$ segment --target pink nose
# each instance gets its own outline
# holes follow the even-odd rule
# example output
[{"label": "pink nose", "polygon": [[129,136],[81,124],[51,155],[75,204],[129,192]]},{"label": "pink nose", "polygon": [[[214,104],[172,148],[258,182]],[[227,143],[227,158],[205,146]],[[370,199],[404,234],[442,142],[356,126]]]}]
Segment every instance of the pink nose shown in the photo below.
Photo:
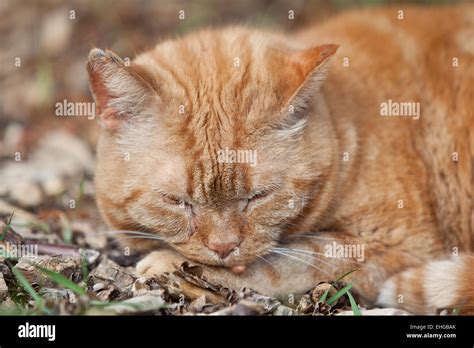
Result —
[{"label": "pink nose", "polygon": [[225,259],[238,245],[238,243],[209,243],[207,245],[209,249],[217,253],[221,259]]}]

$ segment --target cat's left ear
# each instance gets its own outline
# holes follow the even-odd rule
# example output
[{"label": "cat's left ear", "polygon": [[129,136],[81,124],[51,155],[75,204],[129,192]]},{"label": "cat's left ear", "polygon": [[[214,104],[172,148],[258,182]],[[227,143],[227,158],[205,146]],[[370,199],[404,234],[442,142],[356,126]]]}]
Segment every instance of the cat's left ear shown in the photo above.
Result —
[{"label": "cat's left ear", "polygon": [[283,52],[280,51],[277,61],[279,65],[285,67],[280,77],[282,79],[281,85],[285,87],[281,96],[283,104],[283,115],[284,119],[280,121],[279,128],[283,128],[289,131],[296,131],[296,133],[303,129],[306,122],[307,112],[309,105],[319,90],[321,85],[325,79],[328,71],[329,63],[330,58],[336,53],[339,45],[331,44],[326,44],[297,51]]},{"label": "cat's left ear", "polygon": [[95,47],[90,52],[88,57],[87,68],[89,76],[89,82],[90,88],[95,100],[97,109],[100,115],[100,122],[107,130],[116,131],[137,118],[143,119],[146,107],[156,99],[156,95],[153,89],[137,71],[114,53],[108,50],[104,51]]},{"label": "cat's left ear", "polygon": [[319,46],[313,47],[299,51],[293,52],[288,56],[290,63],[293,67],[295,72],[293,82],[296,88],[289,100],[290,102],[294,102],[293,98],[302,97],[301,94],[317,92],[327,75],[329,59],[335,54],[339,46],[331,43]]}]

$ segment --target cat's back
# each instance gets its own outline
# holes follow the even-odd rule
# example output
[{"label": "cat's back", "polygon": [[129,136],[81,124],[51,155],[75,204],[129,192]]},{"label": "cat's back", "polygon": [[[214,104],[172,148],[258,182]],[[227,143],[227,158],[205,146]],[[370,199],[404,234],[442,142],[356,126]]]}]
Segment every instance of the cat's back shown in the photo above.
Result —
[{"label": "cat's back", "polygon": [[[419,184],[421,190],[429,191],[432,203],[435,207],[439,230],[449,247],[474,248],[473,176],[474,154],[474,4],[462,4],[453,6],[398,6],[347,12],[295,34],[298,38],[309,45],[324,43],[334,43],[340,46],[332,64],[326,84],[326,93],[330,104],[337,105],[337,117],[343,122],[351,119],[369,132],[380,134],[372,146],[383,146],[391,141],[398,144],[399,152],[393,154],[407,159],[406,163],[422,162],[427,174],[427,179]],[[390,101],[419,103],[420,117],[416,120],[398,118],[387,121],[378,115],[380,102]],[[340,95],[352,96],[355,101],[344,109],[345,101],[337,100]],[[393,171],[400,170],[399,161],[394,161]]]},{"label": "cat's back", "polygon": [[473,78],[474,52],[474,4],[462,4],[455,6],[398,6],[349,11],[329,19],[325,23],[317,24],[296,33],[296,37],[309,46],[320,43],[334,43],[340,45],[332,69],[338,71],[344,70],[346,74],[356,74],[367,78],[366,84],[376,83],[378,88],[383,90],[406,83],[405,89],[418,88],[445,89],[446,84],[453,83],[457,80],[465,81]]}]

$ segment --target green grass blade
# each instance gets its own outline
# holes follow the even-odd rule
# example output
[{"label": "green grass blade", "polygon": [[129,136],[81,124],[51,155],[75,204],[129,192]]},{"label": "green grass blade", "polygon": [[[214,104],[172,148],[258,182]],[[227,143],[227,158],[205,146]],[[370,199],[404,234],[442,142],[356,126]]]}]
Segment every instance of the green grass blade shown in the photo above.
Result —
[{"label": "green grass blade", "polygon": [[36,268],[49,277],[55,282],[60,285],[64,287],[69,289],[79,295],[84,296],[87,294],[85,290],[75,283],[66,277],[61,274],[48,269],[42,267],[38,265],[35,265]]},{"label": "green grass blade", "polygon": [[72,244],[73,232],[70,222],[67,217],[66,215],[60,215],[60,219],[62,227],[62,238],[65,244]]},{"label": "green grass blade", "polygon": [[325,302],[331,288],[328,288],[323,294],[320,299],[319,301],[321,302]]},{"label": "green grass blade", "polygon": [[347,295],[349,299],[354,316],[361,316],[361,313],[359,308],[355,300],[350,291],[347,291]]},{"label": "green grass blade", "polygon": [[29,283],[28,281],[20,271],[13,267],[11,267],[12,272],[20,284],[31,297],[35,302],[40,310],[44,311],[45,308],[43,300],[33,288]]},{"label": "green grass blade", "polygon": [[460,311],[461,313],[462,306],[458,306],[460,307],[457,307],[453,309],[452,308],[452,312],[451,314],[455,316],[460,315]]},{"label": "green grass blade", "polygon": [[7,233],[11,228],[11,223],[13,216],[14,213],[12,213],[6,223],[6,224],[3,229],[1,234],[0,235],[0,241],[3,241]]},{"label": "green grass blade", "polygon": [[354,269],[352,270],[351,270],[343,274],[337,278],[334,282],[335,283],[341,280],[345,277],[354,272],[358,270],[359,269]]},{"label": "green grass blade", "polygon": [[[348,275],[358,270],[359,269],[354,269],[347,272],[346,272],[337,278],[332,284],[333,287],[337,290],[334,286],[334,284],[342,279]],[[330,288],[324,292],[319,301],[321,302],[325,302],[329,293],[330,289]]]},{"label": "green grass blade", "polygon": [[328,305],[330,305],[337,301],[337,300],[345,294],[352,288],[353,284],[353,282],[350,283],[341,289],[336,292],[327,302]]}]

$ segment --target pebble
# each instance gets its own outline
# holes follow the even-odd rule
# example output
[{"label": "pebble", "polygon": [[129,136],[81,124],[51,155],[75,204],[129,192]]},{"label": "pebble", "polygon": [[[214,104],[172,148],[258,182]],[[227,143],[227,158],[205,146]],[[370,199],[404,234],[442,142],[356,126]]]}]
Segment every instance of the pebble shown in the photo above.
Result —
[{"label": "pebble", "polygon": [[100,282],[93,285],[93,290],[96,292],[100,291],[106,288],[107,287],[106,284]]},{"label": "pebble", "polygon": [[146,312],[158,310],[164,307],[165,303],[163,297],[163,292],[159,290],[152,290],[146,294],[128,299],[117,304],[113,305],[107,307],[107,311],[110,311],[119,314],[146,313]]}]

